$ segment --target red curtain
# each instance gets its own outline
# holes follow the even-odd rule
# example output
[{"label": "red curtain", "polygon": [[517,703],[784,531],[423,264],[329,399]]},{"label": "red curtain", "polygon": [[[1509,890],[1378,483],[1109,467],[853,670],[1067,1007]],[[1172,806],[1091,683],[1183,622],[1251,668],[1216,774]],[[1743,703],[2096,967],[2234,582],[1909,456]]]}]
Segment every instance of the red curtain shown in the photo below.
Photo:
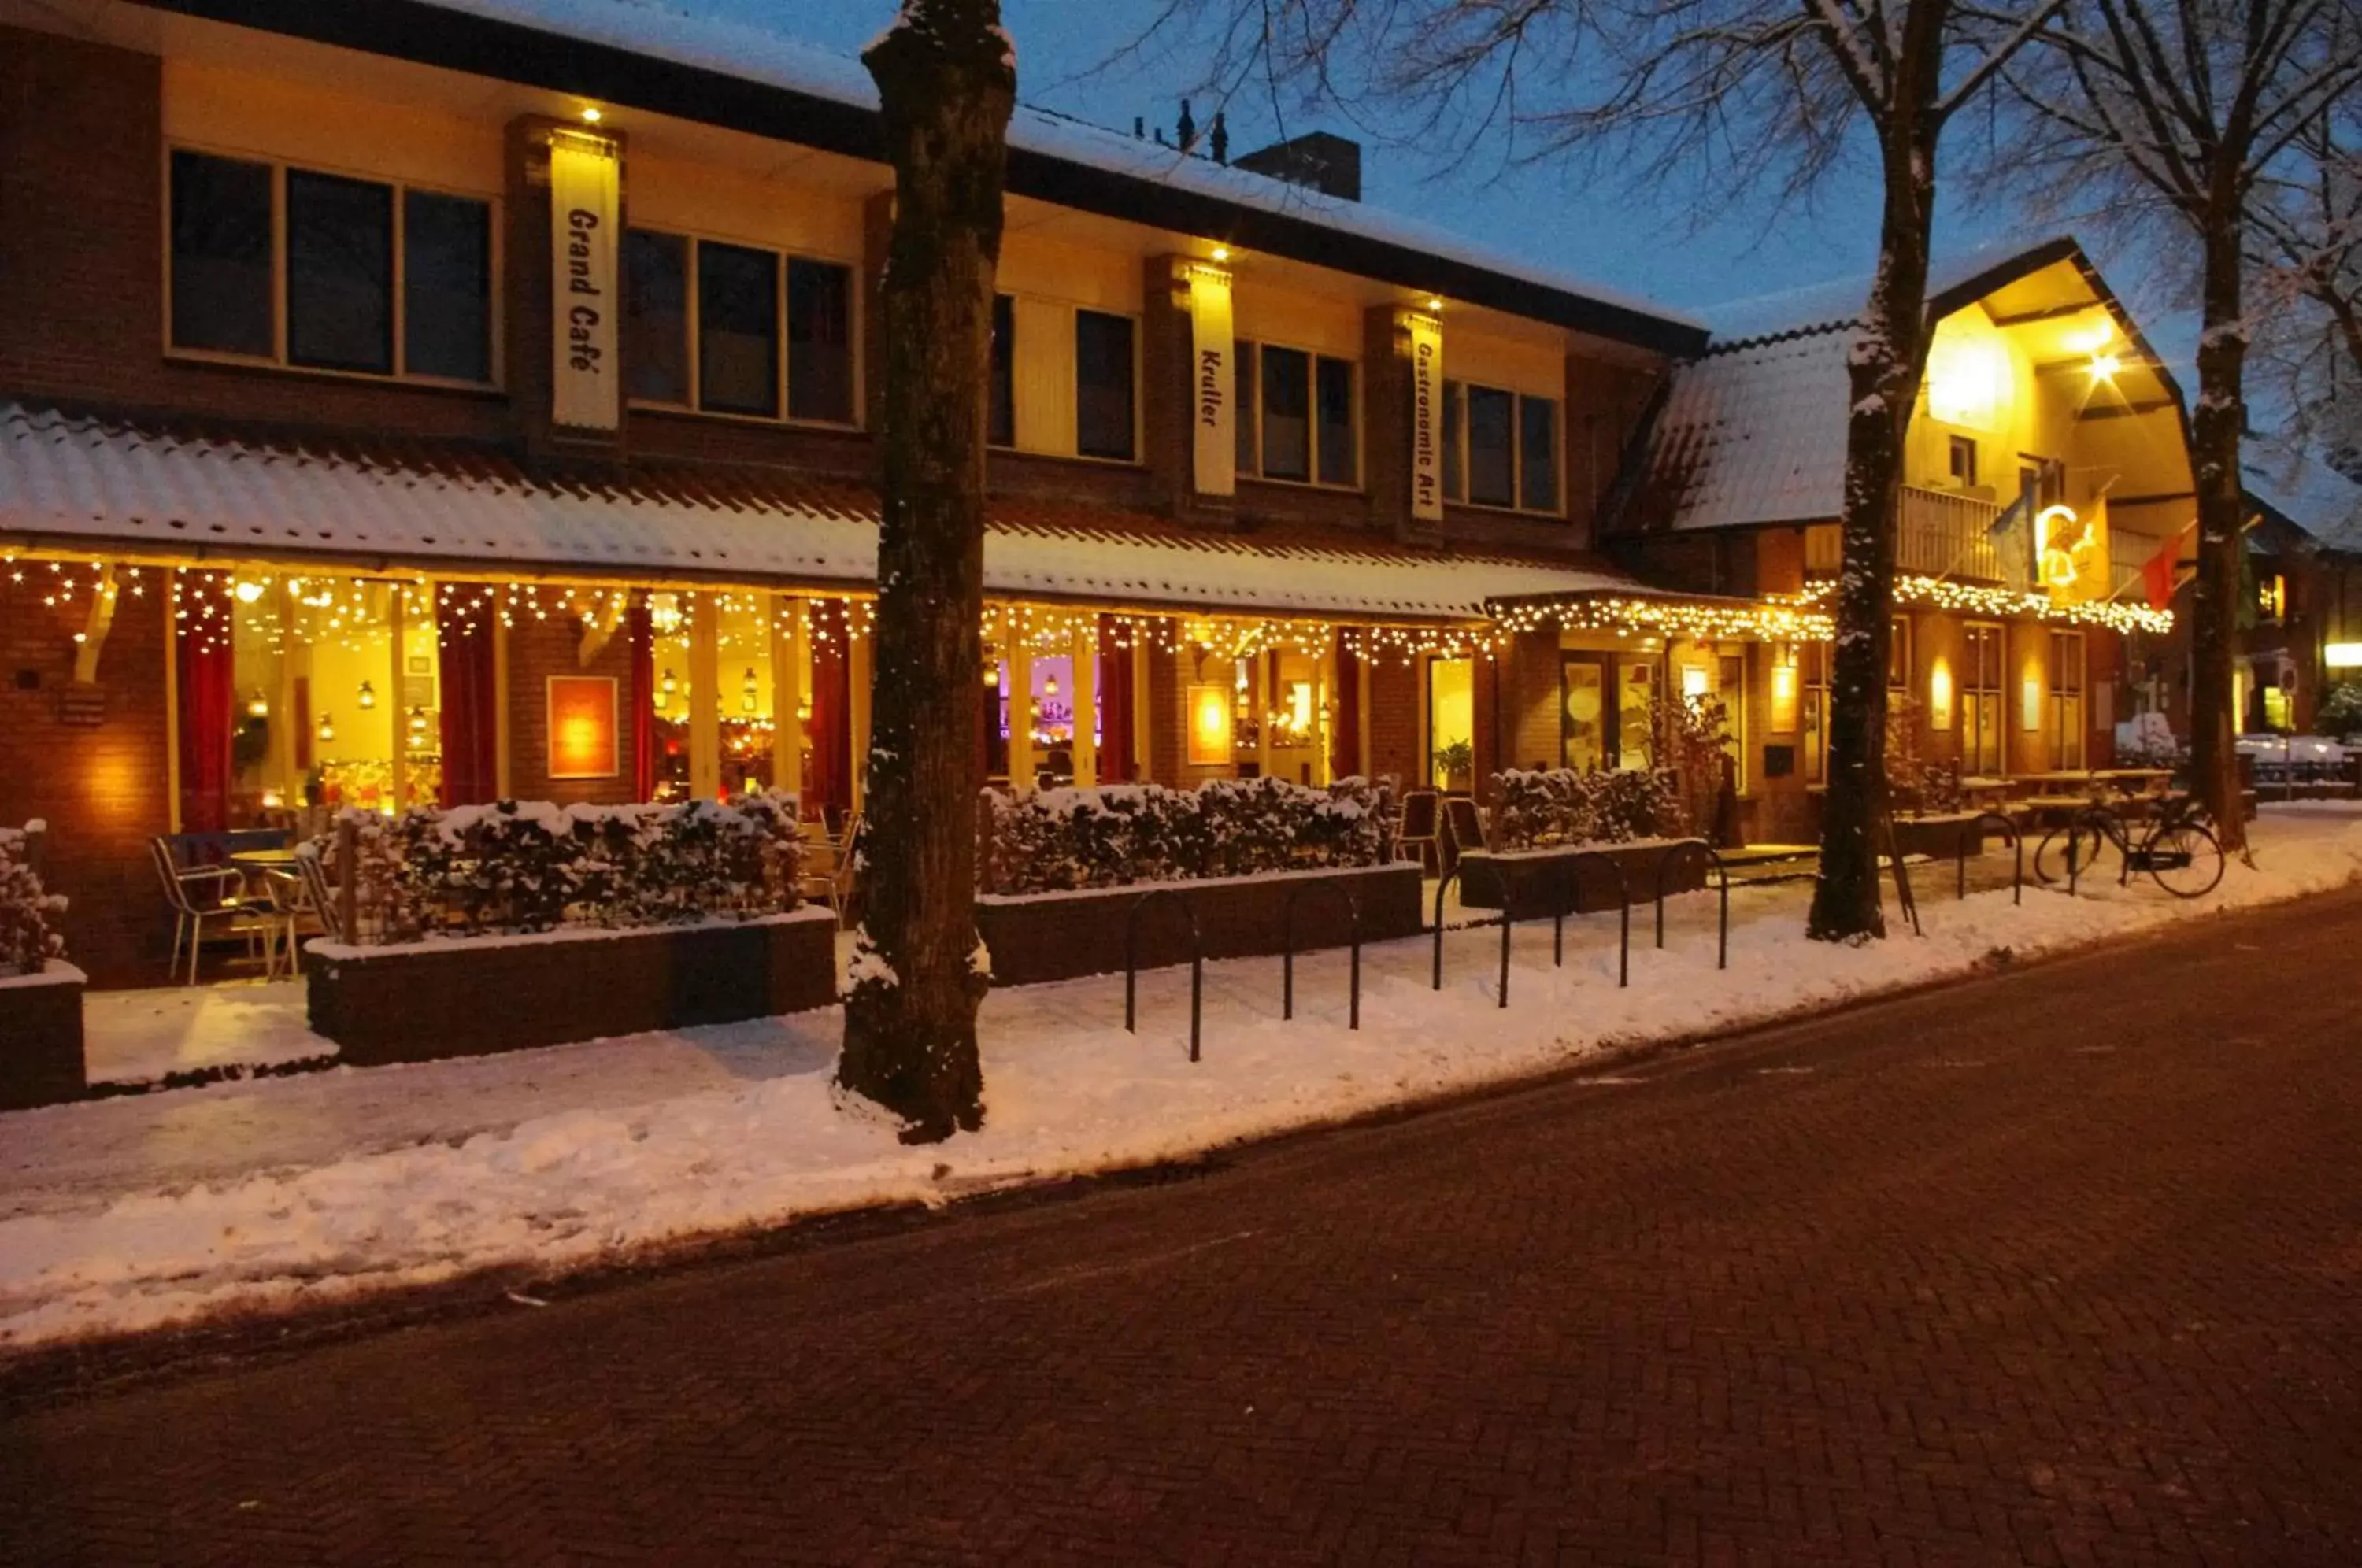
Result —
[{"label": "red curtain", "polygon": [[178,713],[181,827],[185,833],[216,833],[227,830],[232,765],[233,652],[225,624],[218,641],[182,635],[175,639]]},{"label": "red curtain", "polygon": [[497,796],[497,710],[495,650],[489,620],[469,627],[448,607],[438,607],[440,727],[442,769],[439,802],[444,808],[491,802]]},{"label": "red curtain", "polygon": [[812,757],[804,797],[806,807],[823,807],[831,816],[841,815],[851,807],[850,664],[846,642],[848,622],[843,601],[814,601],[811,607],[811,655],[812,678],[811,713],[806,732]]},{"label": "red curtain", "polygon": [[1360,660],[1345,635],[1338,635],[1334,658],[1334,690],[1330,694],[1334,714],[1331,728],[1331,775],[1338,779],[1357,775],[1361,772]]},{"label": "red curtain", "polygon": [[1097,685],[1100,715],[1101,735],[1098,756],[1098,776],[1101,783],[1126,783],[1135,777],[1133,679],[1132,651],[1118,643],[1114,618],[1103,615],[1098,618]]},{"label": "red curtain", "polygon": [[654,710],[655,673],[651,616],[646,605],[635,606],[627,611],[630,659],[631,719],[629,735],[632,801],[649,801],[655,795],[657,761]]}]

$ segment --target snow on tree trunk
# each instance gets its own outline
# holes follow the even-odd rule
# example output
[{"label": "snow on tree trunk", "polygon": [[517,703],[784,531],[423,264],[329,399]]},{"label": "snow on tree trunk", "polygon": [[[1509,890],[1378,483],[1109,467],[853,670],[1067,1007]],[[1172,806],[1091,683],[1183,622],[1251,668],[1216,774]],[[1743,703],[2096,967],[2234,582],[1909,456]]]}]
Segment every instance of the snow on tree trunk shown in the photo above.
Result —
[{"label": "snow on tree trunk", "polygon": [[970,963],[978,944],[975,925],[977,772],[973,732],[980,666],[987,406],[994,282],[1002,233],[1007,127],[1015,100],[1015,65],[995,0],[906,0],[897,22],[862,55],[878,86],[889,154],[896,173],[896,205],[881,305],[885,370],[881,430],[882,501],[863,881],[866,910],[836,1081],[902,1119],[905,1142],[935,1142],[982,1125],[983,1103],[975,1017],[989,979]]},{"label": "snow on tree trunk", "polygon": [[2238,623],[2245,509],[2239,452],[2245,417],[2242,381],[2246,346],[2237,202],[2225,199],[2210,206],[2203,231],[2203,323],[2197,357],[2201,392],[2191,420],[2192,465],[2199,515],[2198,567],[2192,588],[2191,778],[2191,794],[2211,813],[2225,851],[2244,851],[2246,834],[2235,745],[2234,661]]},{"label": "snow on tree trunk", "polygon": [[1885,190],[1877,271],[1849,364],[1850,391],[1840,572],[1833,606],[1837,635],[1831,655],[1830,756],[1817,880],[1806,934],[1816,940],[1850,941],[1884,937],[1875,823],[1884,807],[1886,698],[1904,433],[1916,396],[1926,348],[1926,303],[1934,202],[1934,131],[1905,107],[1885,129]]}]

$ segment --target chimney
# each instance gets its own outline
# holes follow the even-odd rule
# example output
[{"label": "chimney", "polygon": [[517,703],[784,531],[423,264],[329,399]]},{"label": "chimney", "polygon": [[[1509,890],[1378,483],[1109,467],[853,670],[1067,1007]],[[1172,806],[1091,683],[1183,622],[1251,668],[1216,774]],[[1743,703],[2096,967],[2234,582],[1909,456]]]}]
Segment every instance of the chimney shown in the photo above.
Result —
[{"label": "chimney", "polygon": [[1233,166],[1319,191],[1335,198],[1358,202],[1361,198],[1361,147],[1357,142],[1330,133],[1313,131],[1239,157]]}]

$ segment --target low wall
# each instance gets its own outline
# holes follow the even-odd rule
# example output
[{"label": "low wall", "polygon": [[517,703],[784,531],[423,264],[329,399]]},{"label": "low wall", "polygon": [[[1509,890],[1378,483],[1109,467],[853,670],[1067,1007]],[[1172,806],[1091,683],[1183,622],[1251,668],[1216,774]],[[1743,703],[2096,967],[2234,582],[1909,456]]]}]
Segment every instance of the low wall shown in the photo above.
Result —
[{"label": "low wall", "polygon": [[[1131,908],[1145,894],[1164,889],[1179,892],[1197,919],[1206,958],[1276,955],[1283,950],[1283,919],[1290,894],[1327,883],[1350,891],[1359,903],[1362,940],[1370,943],[1415,935],[1423,929],[1420,867],[1408,862],[1372,867],[1277,873],[1250,878],[1175,881],[1029,895],[980,895],[976,911],[979,933],[990,953],[995,985],[1025,985],[1123,969],[1126,929]],[[1298,951],[1345,945],[1350,939],[1345,900],[1331,891],[1305,890],[1297,897],[1295,942]],[[1190,956],[1187,924],[1170,899],[1161,899],[1140,918],[1138,956],[1141,968],[1187,963]]]},{"label": "low wall", "polygon": [[1956,859],[1965,845],[1968,855],[1974,856],[1982,854],[1986,832],[1999,833],[1990,823],[1980,827],[1971,814],[1948,814],[1926,817],[1898,817],[1893,820],[1896,851],[1904,857],[1921,856],[1932,859]]},{"label": "low wall", "polygon": [[[1563,902],[1566,913],[1586,913],[1617,909],[1626,891],[1635,908],[1653,904],[1660,863],[1676,840],[1654,840],[1620,844],[1577,845],[1524,850],[1469,852],[1462,856],[1459,901],[1464,909],[1501,909],[1506,896],[1517,919],[1552,915]],[[1697,890],[1706,886],[1706,858],[1693,850],[1679,856],[1667,874],[1664,890],[1669,894]],[[1602,856],[1622,868],[1625,885],[1621,889]],[[1570,875],[1574,897],[1571,903],[1564,902]]]},{"label": "low wall", "polygon": [[727,1022],[822,1007],[836,1000],[835,922],[829,910],[812,907],[784,915],[741,922],[625,930],[572,930],[515,937],[459,938],[376,947],[314,941],[304,949],[309,1019],[313,1031],[337,1043],[343,1062],[362,1066],[494,1053],[670,1028]]},{"label": "low wall", "polygon": [[50,962],[40,974],[0,977],[0,1110],[21,1110],[82,1099],[86,1089],[82,1008],[86,976],[69,963]]}]

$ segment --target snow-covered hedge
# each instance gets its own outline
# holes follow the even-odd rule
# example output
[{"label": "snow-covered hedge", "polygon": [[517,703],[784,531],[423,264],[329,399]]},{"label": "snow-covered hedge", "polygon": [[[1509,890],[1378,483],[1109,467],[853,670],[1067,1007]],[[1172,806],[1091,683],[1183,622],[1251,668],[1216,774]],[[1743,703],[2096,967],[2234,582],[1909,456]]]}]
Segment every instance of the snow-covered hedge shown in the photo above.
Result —
[{"label": "snow-covered hedge", "polygon": [[1014,796],[987,791],[992,841],[980,878],[987,892],[1021,894],[1307,868],[1375,866],[1390,858],[1394,812],[1392,783],[1356,777],[1319,789],[1277,779],[1215,780],[1186,791],[1153,784],[1043,790]]},{"label": "snow-covered hedge", "polygon": [[475,935],[549,930],[568,923],[623,928],[682,922],[717,915],[743,917],[789,911],[798,905],[801,845],[795,797],[757,794],[724,805],[699,801],[675,805],[593,806],[509,801],[445,810],[415,808],[396,818],[349,809],[308,850],[326,856],[332,878],[342,878],[335,858],[342,827],[349,823],[356,835],[358,943],[403,942],[427,934]]},{"label": "snow-covered hedge", "polygon": [[1641,838],[1679,836],[1695,831],[1686,818],[1676,775],[1670,771],[1638,769],[1586,771],[1562,768],[1550,770],[1512,769],[1492,775],[1495,848],[1509,850],[1588,843],[1617,843]]},{"label": "snow-covered hedge", "polygon": [[0,828],[0,977],[41,973],[50,960],[63,957],[63,939],[50,922],[67,908],[64,897],[48,893],[28,862],[28,834],[42,829],[37,822],[25,830]]}]

